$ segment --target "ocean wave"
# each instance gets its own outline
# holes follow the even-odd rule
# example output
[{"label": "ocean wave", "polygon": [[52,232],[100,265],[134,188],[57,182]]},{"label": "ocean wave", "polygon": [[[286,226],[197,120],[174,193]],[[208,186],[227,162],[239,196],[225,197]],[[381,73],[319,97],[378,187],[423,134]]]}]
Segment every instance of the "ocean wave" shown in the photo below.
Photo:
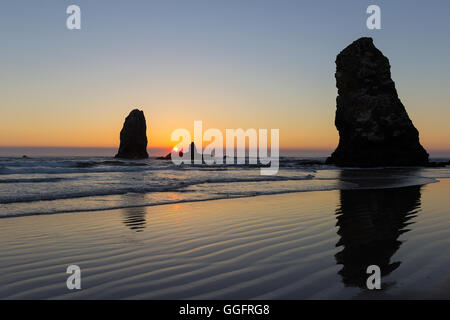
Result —
[{"label": "ocean wave", "polygon": [[48,183],[57,182],[65,180],[70,180],[70,178],[54,177],[52,178],[27,178],[7,179],[0,179],[0,184],[5,183],[3,184],[10,183]]},{"label": "ocean wave", "polygon": [[118,188],[98,190],[97,191],[81,192],[58,193],[40,194],[17,197],[5,197],[0,199],[0,204],[22,203],[42,201],[49,201],[71,199],[98,196],[103,196],[120,195],[130,193],[145,193],[156,192],[173,191],[177,189],[177,187],[168,187],[161,188],[157,187],[139,188]]},{"label": "ocean wave", "polygon": [[137,167],[143,167],[148,166],[148,164],[144,162],[126,162],[118,160],[107,160],[103,161],[82,161],[74,162],[76,163],[70,165],[70,167],[79,168],[90,168],[96,166],[106,165],[106,166]]},{"label": "ocean wave", "polygon": [[27,214],[58,213],[62,212],[104,210],[121,208],[124,204],[118,205],[122,198],[128,198],[128,195],[139,195],[138,200],[132,200],[126,207],[157,205],[172,203],[254,196],[299,192],[352,189],[371,189],[396,188],[437,182],[437,177],[450,177],[450,170],[445,168],[410,168],[344,169],[323,165],[318,159],[280,158],[282,164],[277,175],[271,176],[261,176],[258,168],[246,165],[192,166],[187,165],[177,166],[170,161],[162,161],[153,159],[141,160],[120,160],[103,157],[97,158],[86,158],[0,159],[0,183],[3,187],[0,193],[0,216],[6,217]]},{"label": "ocean wave", "polygon": [[140,166],[120,167],[121,168],[90,166],[91,165],[79,166],[74,165],[70,167],[34,167],[16,168],[6,167],[0,170],[0,174],[4,175],[21,174],[60,174],[83,173],[102,173],[127,172],[132,172],[150,170],[159,170],[154,168],[141,169],[144,168]]},{"label": "ocean wave", "polygon": [[[155,188],[142,189],[138,190],[128,189],[123,189],[119,194],[116,189],[113,193],[101,192],[94,195],[80,194],[78,195],[87,199],[92,199],[94,203],[100,203],[100,206],[94,207],[87,205],[84,206],[82,201],[77,203],[76,207],[55,206],[51,209],[44,205],[45,201],[43,203],[40,210],[22,210],[19,212],[8,212],[0,213],[0,218],[16,217],[34,215],[71,213],[76,212],[90,212],[121,209],[184,203],[204,201],[211,201],[229,199],[245,198],[270,195],[276,195],[305,192],[322,191],[367,189],[394,188],[400,188],[437,182],[437,180],[430,178],[420,178],[402,182],[387,184],[382,187],[379,185],[368,185],[362,186],[352,182],[346,181],[331,180],[324,184],[323,181],[315,180],[303,181],[308,184],[297,185],[276,189],[251,190],[248,186],[243,190],[231,185],[229,190],[227,191],[220,187],[220,183],[201,183],[189,186],[203,187],[208,190],[218,190],[208,193],[201,189],[177,188],[163,190]],[[160,196],[138,203],[134,201],[123,204],[117,204],[117,201],[110,201],[107,197],[125,194],[147,194],[152,192],[178,194],[180,197],[166,197]],[[64,197],[47,200],[49,202],[69,200],[75,198],[73,193],[70,198]],[[4,204],[4,209],[7,209],[8,204]],[[295,182],[294,179],[289,182]],[[255,180],[250,183],[256,183]],[[30,202],[37,201],[36,199]],[[279,182],[285,182],[289,180]]]},{"label": "ocean wave", "polygon": [[[59,174],[82,173],[124,172],[147,171],[172,170],[194,170],[215,171],[238,170],[258,169],[262,165],[248,164],[220,164],[208,165],[204,164],[200,165],[176,165],[170,161],[157,160],[152,158],[143,160],[121,160],[106,158],[81,159],[77,158],[70,159],[46,158],[26,159],[0,158],[0,175],[21,174]],[[312,159],[280,158],[279,167],[288,169],[301,168],[305,170],[312,170],[322,168],[324,161],[317,159]]]},{"label": "ocean wave", "polygon": [[[153,192],[158,192],[183,191],[179,189],[198,185],[216,183],[235,183],[258,182],[283,181],[292,181],[311,180],[314,176],[308,174],[302,177],[260,176],[253,178],[234,178],[212,179],[196,180],[188,182],[184,181],[173,182],[162,186],[135,187],[113,188],[108,188],[92,191],[84,191],[60,193],[56,192],[45,194],[37,194],[17,197],[13,196],[0,197],[0,204],[21,203],[39,201],[51,201],[56,200],[80,198],[96,196],[103,196],[120,195],[130,193],[143,194]],[[37,180],[40,182],[48,182],[39,180],[50,180],[53,178],[48,178],[46,179],[16,179],[0,180],[1,181],[17,182],[17,180],[26,180],[24,182],[32,182],[27,180]]]},{"label": "ocean wave", "polygon": [[192,166],[190,165],[176,165],[171,163],[165,163],[164,166],[151,166],[145,163],[125,164],[92,163],[90,162],[75,162],[77,163],[72,163],[68,166],[54,165],[56,166],[44,166],[14,167],[8,166],[0,167],[0,175],[25,174],[61,174],[84,173],[96,173],[135,172],[158,171],[170,170],[177,171],[190,171],[194,170],[211,171],[245,170],[250,169],[257,169],[260,167],[251,167],[243,165],[219,165],[215,166],[199,165]]},{"label": "ocean wave", "polygon": [[[0,218],[2,218],[47,214],[56,214],[80,212],[90,212],[121,209],[154,206],[183,203],[218,200],[229,199],[246,198],[258,196],[283,194],[316,191],[326,191],[337,190],[343,188],[350,188],[352,187],[349,183],[347,187],[339,186],[323,186],[296,188],[282,190],[264,191],[254,191],[227,193],[222,192],[207,194],[204,195],[200,198],[191,198],[155,201],[151,201],[139,204],[117,205],[108,205],[108,203],[99,207],[85,207],[83,208],[81,204],[75,209],[59,209],[49,210],[45,212],[36,212],[36,211],[13,213],[6,213],[0,214]],[[103,194],[98,194],[96,195],[86,196],[88,197],[100,196]],[[106,194],[109,196],[120,194],[115,193],[113,194]],[[68,200],[64,198],[58,198],[57,200]]]}]

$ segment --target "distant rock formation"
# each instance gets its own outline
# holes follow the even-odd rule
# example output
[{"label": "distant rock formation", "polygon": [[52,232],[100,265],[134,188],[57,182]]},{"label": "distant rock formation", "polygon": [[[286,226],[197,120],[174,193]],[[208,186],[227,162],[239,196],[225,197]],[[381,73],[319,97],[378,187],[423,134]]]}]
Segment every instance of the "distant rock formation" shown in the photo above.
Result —
[{"label": "distant rock formation", "polygon": [[190,147],[190,149],[188,153],[187,153],[189,158],[191,159],[191,163],[194,164],[194,160],[196,155],[199,155],[197,156],[200,160],[201,158],[203,163],[203,157],[197,151],[197,149],[194,143],[195,142],[191,142]]},{"label": "distant rock formation", "polygon": [[[191,142],[189,152],[186,152],[187,156],[186,157],[191,160],[191,164],[194,164],[195,155],[198,154],[196,147],[194,143],[195,142]],[[158,157],[157,160],[171,160],[172,158],[172,153],[170,153],[165,156],[161,157]],[[179,157],[183,157],[184,154],[183,151],[179,151]],[[199,158],[202,159],[202,163],[203,162],[203,158],[202,155],[199,155]]]},{"label": "distant rock formation", "polygon": [[[165,156],[158,157],[155,159],[160,160],[171,160],[172,158],[172,152],[170,153]],[[181,151],[179,151],[179,157],[182,157],[183,156],[183,152]]]},{"label": "distant rock formation", "polygon": [[148,158],[147,148],[146,123],[145,117],[143,112],[137,109],[133,109],[130,113],[126,118],[122,129],[120,133],[120,146],[118,152],[115,157],[117,158],[132,159],[141,159]]},{"label": "distant rock formation", "polygon": [[398,96],[394,83],[391,78],[389,60],[374,46],[372,38],[360,38],[347,47],[336,58],[336,85],[338,89],[337,106],[335,122],[340,138],[338,147],[327,160],[327,163],[342,166],[370,167],[379,166],[419,166],[428,164],[428,154],[419,142],[419,132],[414,126]]}]

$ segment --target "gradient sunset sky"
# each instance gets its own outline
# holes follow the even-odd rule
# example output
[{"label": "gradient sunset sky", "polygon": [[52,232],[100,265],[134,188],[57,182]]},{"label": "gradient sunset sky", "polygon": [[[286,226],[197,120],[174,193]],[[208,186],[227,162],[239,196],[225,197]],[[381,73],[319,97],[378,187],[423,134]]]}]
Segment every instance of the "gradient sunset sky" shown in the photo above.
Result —
[{"label": "gradient sunset sky", "polygon": [[[337,92],[334,77],[336,56],[342,49],[361,36],[373,36],[375,45],[390,59],[392,76],[400,97],[420,134],[422,144],[430,151],[450,150],[450,1],[335,1],[216,0],[144,1],[54,0],[32,1],[14,0],[0,3],[1,72],[0,82],[0,146],[117,147],[119,142],[119,133],[126,115],[135,107],[144,110],[147,120],[150,149],[174,146],[169,137],[174,129],[183,128],[193,131],[193,120],[202,120],[204,128],[256,128],[280,128],[280,148],[285,149],[335,149],[338,139],[334,118]],[[366,7],[371,4],[380,5],[382,12],[382,30],[367,30],[366,25]],[[66,7],[71,4],[80,5],[82,14],[82,30],[66,29]]]}]

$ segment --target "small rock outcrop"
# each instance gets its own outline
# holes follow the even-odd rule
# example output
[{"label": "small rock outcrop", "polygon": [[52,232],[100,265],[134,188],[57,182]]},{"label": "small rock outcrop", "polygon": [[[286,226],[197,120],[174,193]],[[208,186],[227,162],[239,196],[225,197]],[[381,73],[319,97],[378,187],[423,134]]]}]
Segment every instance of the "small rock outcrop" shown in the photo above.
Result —
[{"label": "small rock outcrop", "polygon": [[[198,158],[202,159],[202,164],[204,159],[202,155],[198,153],[197,149],[194,143],[195,142],[191,142],[189,149],[189,151],[185,153],[182,150],[178,152],[178,154],[180,158],[183,157],[184,154],[187,159],[190,159],[192,165],[193,163],[194,165],[195,156],[198,155]],[[158,157],[157,160],[172,160],[172,152],[166,155],[167,156]]]},{"label": "small rock outcrop", "polygon": [[148,140],[146,134],[146,122],[145,117],[143,111],[134,108],[126,118],[122,129],[120,133],[120,146],[118,152],[115,157],[117,158],[132,159],[143,159],[148,158],[147,147]]},{"label": "small rock outcrop", "polygon": [[203,158],[201,154],[199,154],[195,145],[193,141],[192,143],[191,141],[190,148],[189,152],[187,152],[187,157],[188,157],[191,159],[191,163],[194,164],[194,161],[196,157],[202,160],[203,163]]},{"label": "small rock outcrop", "polygon": [[419,141],[419,132],[414,126],[398,96],[394,83],[391,77],[389,60],[374,46],[372,38],[360,38],[347,47],[336,58],[336,85],[338,90],[337,105],[335,124],[340,136],[338,147],[327,160],[327,164],[334,164],[340,166],[370,167],[381,166],[420,166],[428,164],[428,154]]},{"label": "small rock outcrop", "polygon": [[[172,153],[173,152],[169,153],[165,156],[161,156],[156,158],[158,160],[172,160]],[[183,152],[181,151],[179,151],[178,154],[180,158],[183,156]]]}]

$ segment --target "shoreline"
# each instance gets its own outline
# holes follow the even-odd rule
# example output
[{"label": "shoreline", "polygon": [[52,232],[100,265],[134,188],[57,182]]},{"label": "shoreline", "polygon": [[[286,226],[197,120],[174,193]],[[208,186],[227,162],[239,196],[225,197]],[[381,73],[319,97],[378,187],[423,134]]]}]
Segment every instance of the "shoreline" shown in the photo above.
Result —
[{"label": "shoreline", "polygon": [[[48,215],[56,215],[73,213],[94,212],[138,208],[153,207],[178,204],[215,201],[222,200],[228,200],[250,198],[288,194],[303,193],[316,192],[331,191],[354,190],[363,190],[390,189],[405,188],[413,186],[423,186],[435,183],[439,183],[441,179],[450,179],[450,178],[438,178],[416,177],[414,178],[419,179],[419,178],[433,180],[433,181],[404,184],[379,187],[375,186],[368,187],[364,187],[334,188],[319,190],[304,190],[282,191],[262,194],[237,196],[202,199],[191,199],[175,201],[171,201],[160,203],[136,205],[122,206],[103,208],[87,209],[77,209],[46,213],[29,213],[6,216],[0,215],[0,220],[3,219],[25,217]],[[79,198],[88,198],[93,196],[87,196]],[[40,202],[38,201],[29,201],[32,202]],[[53,201],[51,200],[43,200],[46,201]]]}]

